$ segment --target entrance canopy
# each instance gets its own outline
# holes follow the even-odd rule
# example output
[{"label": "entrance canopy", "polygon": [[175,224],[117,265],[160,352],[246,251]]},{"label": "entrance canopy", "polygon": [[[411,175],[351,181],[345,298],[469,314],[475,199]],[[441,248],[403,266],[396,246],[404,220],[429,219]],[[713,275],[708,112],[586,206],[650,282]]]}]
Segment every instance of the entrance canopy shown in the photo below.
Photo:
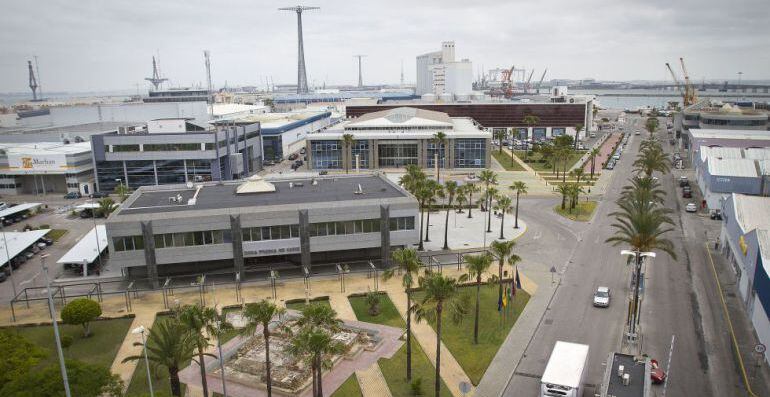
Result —
[{"label": "entrance canopy", "polygon": [[[104,225],[98,225],[93,228],[83,237],[63,256],[56,262],[60,264],[82,264],[84,261],[90,264],[94,262],[98,256],[102,252],[108,247],[106,229]],[[97,232],[98,234],[98,245],[97,242]]]}]

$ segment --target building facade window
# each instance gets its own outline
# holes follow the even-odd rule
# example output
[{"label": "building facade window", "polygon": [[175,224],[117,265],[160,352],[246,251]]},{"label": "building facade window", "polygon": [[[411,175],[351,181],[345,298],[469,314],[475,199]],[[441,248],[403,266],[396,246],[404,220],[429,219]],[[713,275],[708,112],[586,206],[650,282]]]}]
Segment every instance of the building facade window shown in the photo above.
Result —
[{"label": "building facade window", "polygon": [[200,151],[201,147],[200,143],[170,143],[166,144],[143,144],[143,151],[147,152],[154,151]]},{"label": "building facade window", "polygon": [[115,152],[139,152],[140,150],[140,145],[136,144],[128,144],[126,145],[111,145],[112,150],[110,151]]},{"label": "building facade window", "polygon": [[230,230],[211,230],[207,231],[201,231],[177,233],[173,233],[157,234],[153,236],[156,249],[161,248],[183,247],[188,246],[195,246],[232,243],[232,234]]},{"label": "building facade window", "polygon": [[533,128],[533,139],[536,141],[541,141],[546,139],[546,128],[540,127],[536,127],[538,128]]},{"label": "building facade window", "polygon": [[320,169],[342,169],[342,144],[338,141],[324,141],[312,141],[311,145],[313,168]]},{"label": "building facade window", "polygon": [[164,184],[185,183],[185,167],[184,160],[157,160],[155,165],[157,170],[158,182],[160,184]]},{"label": "building facade window", "polygon": [[415,226],[415,221],[414,217],[397,217],[389,219],[389,230],[392,231],[410,230],[414,230]]},{"label": "building facade window", "polygon": [[280,135],[275,136],[263,136],[263,148],[264,152],[263,155],[266,160],[272,160],[276,161],[281,160],[283,156],[282,145],[282,139]]},{"label": "building facade window", "polygon": [[95,163],[98,177],[98,187],[101,192],[113,192],[119,183],[126,183],[125,178],[123,165],[123,161],[104,161]]},{"label": "building facade window", "polygon": [[408,165],[416,165],[419,163],[418,158],[418,147],[417,143],[384,143],[378,145],[379,167],[404,167]]},{"label": "building facade window", "polygon": [[455,139],[455,153],[454,168],[482,168],[486,167],[486,139]]},{"label": "building facade window", "polygon": [[126,161],[125,163],[128,180],[124,182],[131,188],[136,188],[142,186],[147,186],[156,185],[155,173],[153,160],[139,160],[135,161]]},{"label": "building facade window", "polygon": [[528,128],[518,128],[517,127],[518,139],[523,140],[525,140],[529,138]]},{"label": "building facade window", "polygon": [[124,237],[117,237],[113,238],[113,244],[116,252],[138,250],[144,250],[144,241],[142,236],[126,236]]},{"label": "building facade window", "polygon": [[278,240],[294,238],[299,238],[299,224],[295,224],[291,225],[277,225],[261,227],[242,228],[242,233],[243,241],[253,241],[274,240]]},{"label": "building facade window", "polygon": [[429,141],[427,144],[427,159],[426,163],[428,168],[435,167],[435,163],[436,155],[438,155],[438,163],[440,168],[445,168],[446,154],[446,144],[440,144],[435,142]]},{"label": "building facade window", "polygon": [[369,168],[369,142],[366,140],[356,140],[351,147],[351,169],[355,169],[356,165],[356,155],[358,155],[358,164],[360,168],[365,169]]},{"label": "building facade window", "polygon": [[564,135],[566,130],[564,129],[566,128],[552,128],[552,136],[555,137]]},{"label": "building facade window", "polygon": [[188,180],[194,182],[204,182],[212,180],[212,175],[211,160],[186,160],[186,164],[187,170]]},{"label": "building facade window", "polygon": [[363,220],[358,220],[335,222],[329,222],[311,223],[309,226],[309,233],[310,237],[316,237],[338,235],[342,235],[368,233],[380,233],[380,219],[365,219]]}]

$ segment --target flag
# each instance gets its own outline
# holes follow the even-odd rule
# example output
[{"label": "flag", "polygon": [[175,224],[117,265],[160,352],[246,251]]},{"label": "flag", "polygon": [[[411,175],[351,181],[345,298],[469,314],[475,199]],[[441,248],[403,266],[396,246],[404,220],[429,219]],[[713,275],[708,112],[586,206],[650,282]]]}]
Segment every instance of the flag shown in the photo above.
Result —
[{"label": "flag", "polygon": [[498,312],[502,311],[503,305],[503,298],[501,297],[498,301]]},{"label": "flag", "polygon": [[521,282],[518,270],[518,268],[516,268],[516,274],[515,276],[516,280],[516,284],[517,288],[521,288]]},{"label": "flag", "polygon": [[502,300],[502,304],[504,308],[507,307],[508,302],[508,298],[507,295],[504,295]]}]

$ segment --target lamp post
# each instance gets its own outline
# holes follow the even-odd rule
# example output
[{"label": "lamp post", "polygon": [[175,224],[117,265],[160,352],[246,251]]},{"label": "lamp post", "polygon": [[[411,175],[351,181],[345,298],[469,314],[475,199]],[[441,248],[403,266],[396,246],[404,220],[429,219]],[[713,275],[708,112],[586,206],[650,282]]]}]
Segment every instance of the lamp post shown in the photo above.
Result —
[{"label": "lamp post", "polygon": [[146,342],[145,335],[145,328],[142,324],[138,327],[134,328],[131,332],[133,334],[140,334],[142,339],[143,352],[147,374],[147,378],[150,395],[150,397],[154,397],[154,391],[153,389],[147,352]]},{"label": "lamp post", "polygon": [[637,332],[639,309],[639,300],[641,269],[642,257],[648,257],[655,258],[656,254],[653,252],[643,252],[636,250],[622,250],[620,255],[633,256],[635,261],[634,278],[635,278],[633,302],[633,310],[631,313],[629,328],[629,336],[635,337]]},{"label": "lamp post", "polygon": [[15,281],[13,278],[13,273],[11,259],[9,253],[8,247],[5,230],[5,223],[4,225],[5,218],[1,216],[0,221],[0,228],[2,228],[3,241],[6,254],[9,273],[9,280],[10,278],[14,295],[16,299],[17,293]]},{"label": "lamp post", "polygon": [[71,395],[67,373],[61,343],[57,321],[57,316],[50,287],[50,283],[48,275],[48,268],[45,263],[48,256],[48,254],[43,254],[40,258],[42,269],[45,277],[48,305],[54,331],[55,343],[57,351],[66,397],[71,397]]}]

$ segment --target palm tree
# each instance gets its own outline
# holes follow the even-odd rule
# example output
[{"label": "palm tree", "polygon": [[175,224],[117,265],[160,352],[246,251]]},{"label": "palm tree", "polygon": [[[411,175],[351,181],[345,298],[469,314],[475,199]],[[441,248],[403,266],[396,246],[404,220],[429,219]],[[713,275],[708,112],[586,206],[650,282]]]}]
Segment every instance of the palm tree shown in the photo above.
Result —
[{"label": "palm tree", "polygon": [[499,287],[498,296],[498,305],[502,305],[503,289],[502,283],[503,275],[503,268],[505,260],[513,255],[513,249],[517,243],[513,240],[505,241],[496,240],[491,243],[490,246],[493,255],[498,258],[498,283]]},{"label": "palm tree", "polygon": [[[530,115],[525,115],[522,122],[528,126],[528,130],[532,128],[533,126],[538,124],[540,122],[540,118],[538,116]],[[529,147],[529,143],[525,147],[525,159],[528,158]]]},{"label": "palm tree", "polygon": [[107,219],[113,211],[118,207],[111,198],[107,197],[102,199],[98,203],[99,206],[98,211]]},{"label": "palm tree", "polygon": [[455,197],[458,193],[458,186],[457,182],[453,181],[447,181],[444,185],[443,191],[445,192],[446,200],[445,204],[446,206],[445,229],[444,243],[443,250],[449,250],[448,241],[448,229],[449,213],[452,207]]},{"label": "palm tree", "polygon": [[528,186],[524,182],[520,181],[515,181],[509,188],[513,190],[516,194],[515,220],[515,224],[514,228],[519,229],[518,223],[519,203],[519,198],[521,194],[527,195],[527,190]]},{"label": "palm tree", "polygon": [[304,358],[310,364],[313,381],[313,397],[323,397],[323,391],[321,373],[322,375],[322,368],[330,366],[330,362],[324,359],[324,356],[341,354],[344,350],[344,345],[340,342],[333,340],[331,334],[323,329],[308,327],[303,327],[297,334],[293,336],[287,349],[288,353],[296,357]]},{"label": "palm tree", "polygon": [[[165,367],[168,372],[172,396],[181,397],[181,384],[179,378],[179,373],[181,366],[190,361],[195,354],[195,342],[185,326],[181,324],[176,317],[156,321],[149,331],[146,343],[147,360],[151,362],[154,367]],[[127,356],[122,362],[144,360],[144,355]],[[143,346],[142,342],[136,342],[133,346]]]},{"label": "palm tree", "polygon": [[468,217],[469,219],[472,218],[472,213],[473,199],[473,193],[478,192],[480,190],[479,186],[474,183],[470,182],[464,185],[466,192],[468,195],[468,202],[469,206]]},{"label": "palm tree", "polygon": [[462,185],[457,188],[456,197],[455,199],[456,203],[456,213],[463,213],[463,209],[466,204],[468,199],[467,199],[465,195],[466,193],[466,186],[469,186],[467,185]]},{"label": "palm tree", "polygon": [[200,371],[203,393],[204,397],[208,397],[208,388],[206,376],[206,369],[204,357],[206,355],[217,357],[204,352],[210,345],[209,340],[205,333],[206,329],[216,320],[217,314],[215,309],[198,305],[186,305],[181,308],[178,314],[179,321],[189,334],[197,349],[198,362]]},{"label": "palm tree", "polygon": [[492,257],[487,253],[480,255],[470,255],[463,257],[467,263],[468,274],[461,275],[460,281],[464,281],[470,279],[475,279],[476,291],[474,323],[474,344],[478,344],[479,315],[480,313],[480,289],[482,277],[488,270],[492,263]]},{"label": "palm tree", "polygon": [[633,164],[635,172],[643,172],[646,176],[650,177],[654,171],[665,173],[670,172],[671,162],[667,153],[663,152],[659,145],[653,145],[641,149],[634,163]]},{"label": "palm tree", "polygon": [[432,190],[424,183],[420,183],[415,192],[415,196],[418,202],[418,206],[420,211],[420,216],[419,243],[418,248],[421,252],[424,248],[423,239],[424,217],[425,209],[427,205],[433,194]]},{"label": "palm tree", "polygon": [[630,180],[631,184],[623,187],[621,193],[621,199],[624,200],[651,201],[662,205],[664,203],[666,192],[660,188],[659,182],[653,178],[636,175]]},{"label": "palm tree", "polygon": [[582,124],[578,124],[574,127],[576,132],[574,142],[574,150],[578,150],[580,132],[584,129],[584,125]]},{"label": "palm tree", "polygon": [[649,132],[650,136],[651,138],[656,130],[659,124],[659,120],[655,117],[649,117],[646,121],[645,125],[645,129]]},{"label": "palm tree", "polygon": [[576,183],[579,184],[581,180],[584,175],[584,171],[582,168],[578,168],[572,171],[571,170],[572,177],[573,175],[576,179]]},{"label": "palm tree", "polygon": [[567,183],[563,183],[557,186],[557,191],[562,195],[561,208],[562,210],[566,209],[566,201],[567,197],[570,193],[570,187]]},{"label": "palm tree", "polygon": [[[217,339],[217,349],[219,356],[220,371],[223,375],[225,373],[224,366],[224,359],[222,351],[222,339],[225,333],[234,329],[233,325],[227,321],[227,317],[225,313],[217,312],[216,307],[214,310],[213,317],[207,323],[206,328],[206,332]],[[222,386],[224,395],[227,395],[226,385],[226,381],[224,377],[222,377]]]},{"label": "palm tree", "polygon": [[441,155],[442,151],[443,150],[447,140],[447,135],[443,132],[439,131],[434,134],[431,140],[437,147],[436,149],[438,154],[438,159],[435,160],[440,161],[436,165],[437,172],[436,176],[436,180],[440,183],[440,170],[442,166],[442,163],[444,163],[444,159]]},{"label": "palm tree", "polygon": [[[311,365],[311,370],[313,373],[314,389],[317,393],[317,397],[323,397],[321,376],[323,363],[322,358],[323,354],[328,353],[332,353],[335,347],[326,343],[320,343],[323,339],[319,340],[318,337],[313,335],[319,333],[328,335],[339,330],[341,322],[337,317],[337,312],[328,306],[317,303],[313,303],[304,307],[301,312],[301,317],[296,321],[301,330],[299,334],[294,339],[291,345],[304,348],[305,353],[310,354],[312,358]],[[300,343],[294,345],[294,340],[299,340]],[[329,352],[325,349],[333,349]],[[295,350],[293,355],[297,355]],[[305,336],[301,336],[304,332]]]},{"label": "palm tree", "polygon": [[121,202],[124,202],[128,195],[129,191],[129,187],[121,182],[115,189],[115,193],[120,197]]},{"label": "palm tree", "polygon": [[566,182],[567,166],[568,163],[570,158],[574,151],[570,147],[566,147],[561,150],[563,163],[562,178],[562,182]]},{"label": "palm tree", "polygon": [[584,193],[582,186],[577,183],[570,183],[569,185],[570,204],[569,208],[570,212],[576,207],[579,201],[579,195]]},{"label": "palm tree", "polygon": [[279,307],[272,302],[263,299],[258,302],[245,304],[243,312],[243,316],[247,320],[246,325],[240,332],[244,335],[253,335],[256,331],[258,326],[262,326],[262,332],[265,345],[265,380],[268,397],[272,397],[272,382],[271,371],[270,348],[270,332],[269,325],[274,317],[279,317],[285,312],[284,308]]},{"label": "palm tree", "polygon": [[500,240],[504,239],[504,218],[506,213],[510,214],[513,210],[512,201],[510,197],[503,195],[497,198],[496,210],[501,213]]},{"label": "palm tree", "polygon": [[414,194],[423,181],[427,178],[423,170],[416,165],[412,164],[406,166],[406,172],[399,180],[399,184],[412,194]]},{"label": "palm tree", "polygon": [[435,204],[438,198],[443,198],[444,194],[443,187],[439,182],[432,180],[426,180],[425,185],[429,193],[427,201],[427,221],[425,227],[425,237],[423,241],[430,242],[429,235],[430,219],[430,215],[432,208],[433,204]]},{"label": "palm tree", "polygon": [[467,313],[465,295],[460,293],[457,280],[437,272],[429,272],[419,280],[420,287],[424,292],[422,299],[414,308],[416,319],[419,322],[425,319],[429,321],[435,321],[437,340],[436,345],[435,380],[434,389],[436,397],[440,397],[441,378],[440,374],[441,362],[441,348],[442,322],[444,310],[448,310],[454,323],[460,323]]},{"label": "palm tree", "polygon": [[398,265],[389,268],[383,272],[383,279],[386,281],[395,276],[397,272],[402,274],[402,285],[405,289],[407,300],[406,325],[406,347],[407,361],[406,366],[407,376],[407,380],[411,380],[411,289],[419,272],[420,266],[420,261],[417,252],[413,249],[404,248],[396,250],[392,254],[392,259]]},{"label": "palm tree", "polygon": [[591,150],[589,154],[589,158],[591,162],[590,173],[592,181],[594,177],[595,167],[595,163],[596,157],[598,157],[600,153],[600,152],[599,148],[595,148]]},{"label": "palm tree", "polygon": [[354,142],[354,137],[351,133],[346,133],[342,135],[343,144],[345,148],[345,152],[343,156],[343,160],[345,163],[345,168],[346,174],[349,173],[350,166],[352,154],[351,156],[351,149]]},{"label": "palm tree", "polygon": [[337,317],[337,312],[329,306],[318,303],[311,303],[311,304],[304,306],[301,311],[301,316],[297,321],[297,325],[304,327],[319,328],[334,331],[338,330],[341,322]]},{"label": "palm tree", "polygon": [[491,186],[497,184],[497,174],[490,170],[486,169],[481,171],[479,175],[479,180],[484,184],[485,194],[485,207],[488,212],[488,223],[489,223],[487,232],[491,232],[491,208],[492,197],[490,193]]}]

